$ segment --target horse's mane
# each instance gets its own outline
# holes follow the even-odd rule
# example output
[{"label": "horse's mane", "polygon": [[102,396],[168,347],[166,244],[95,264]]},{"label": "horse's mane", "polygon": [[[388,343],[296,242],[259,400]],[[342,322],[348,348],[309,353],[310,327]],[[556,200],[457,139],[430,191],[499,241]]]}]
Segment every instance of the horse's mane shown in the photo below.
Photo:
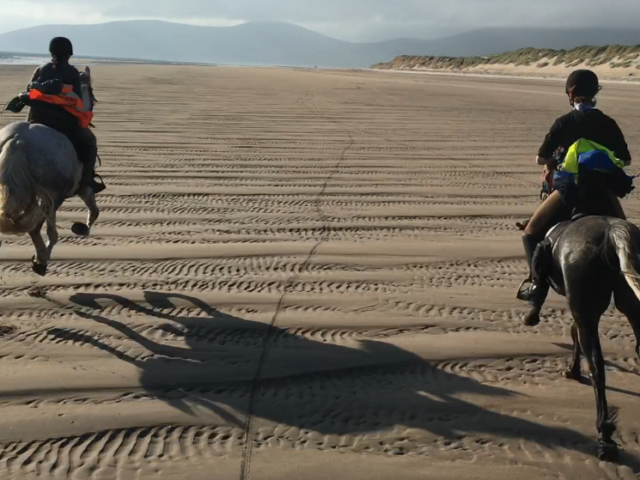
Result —
[{"label": "horse's mane", "polygon": [[85,66],[84,70],[80,71],[79,74],[82,85],[86,85],[90,87],[92,87],[92,77],[90,69],[88,66]]},{"label": "horse's mane", "polygon": [[84,70],[80,71],[79,73],[82,91],[82,99],[86,109],[87,106],[92,112],[97,100],[93,94],[92,81],[92,77],[91,72],[88,66],[85,66]]}]

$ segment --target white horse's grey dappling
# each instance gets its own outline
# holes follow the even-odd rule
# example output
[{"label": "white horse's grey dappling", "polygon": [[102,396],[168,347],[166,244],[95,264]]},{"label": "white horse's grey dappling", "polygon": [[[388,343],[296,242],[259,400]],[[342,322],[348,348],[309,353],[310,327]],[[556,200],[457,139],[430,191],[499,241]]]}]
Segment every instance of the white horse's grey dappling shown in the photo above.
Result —
[{"label": "white horse's grey dappling", "polygon": [[[46,126],[24,122],[14,122],[0,130],[0,233],[19,235],[29,233],[37,253],[32,260],[33,271],[40,275],[45,275],[52,251],[58,239],[56,223],[56,212],[64,202],[68,198],[76,191],[81,178],[83,166],[79,161],[73,146],[66,136]],[[76,235],[88,236],[99,214],[93,190],[87,186],[76,193],[84,202],[89,210],[87,224],[75,223],[71,229]],[[48,242],[45,246],[41,233],[42,226],[46,221]],[[90,78],[87,68],[82,76],[84,85],[89,84]],[[83,88],[83,100],[93,102],[84,95],[90,96],[87,89]]]}]

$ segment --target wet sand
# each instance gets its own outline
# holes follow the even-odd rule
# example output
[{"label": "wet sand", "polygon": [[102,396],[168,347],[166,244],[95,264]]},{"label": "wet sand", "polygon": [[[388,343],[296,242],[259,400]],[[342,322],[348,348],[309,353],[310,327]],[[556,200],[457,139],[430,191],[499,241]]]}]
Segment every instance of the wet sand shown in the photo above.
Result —
[{"label": "wet sand", "polygon": [[[609,403],[619,408],[619,443],[624,450],[620,466],[595,460],[595,402],[592,388],[561,378],[570,357],[570,317],[563,299],[550,297],[541,326],[527,329],[519,322],[524,306],[513,297],[527,271],[515,222],[525,218],[536,208],[540,174],[533,158],[551,122],[569,107],[560,85],[549,81],[269,69],[144,66],[94,66],[97,105],[95,122],[108,190],[100,195],[101,216],[90,238],[73,237],[69,227],[86,216],[79,200],[66,203],[58,217],[61,238],[46,278],[30,272],[30,239],[2,237],[0,320],[0,478],[105,479],[461,479],[636,479],[640,469],[640,369],[631,328],[619,313],[608,311],[600,329],[608,363]],[[619,121],[636,156],[640,154],[639,88],[609,84],[600,99],[601,108]],[[32,67],[1,67],[0,84],[7,97],[25,87]],[[623,203],[632,221],[640,221],[640,203],[637,193]],[[47,294],[42,299],[26,295],[36,285]],[[17,118],[4,114],[0,125]]]}]

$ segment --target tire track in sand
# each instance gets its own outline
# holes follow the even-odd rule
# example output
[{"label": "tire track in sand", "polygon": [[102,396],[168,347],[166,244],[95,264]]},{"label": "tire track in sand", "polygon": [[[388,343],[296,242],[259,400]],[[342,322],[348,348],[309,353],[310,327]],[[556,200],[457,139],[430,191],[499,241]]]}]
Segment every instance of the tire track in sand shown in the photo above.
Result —
[{"label": "tire track in sand", "polygon": [[[268,359],[270,343],[275,331],[279,314],[287,294],[287,289],[297,281],[297,274],[290,277],[280,298],[275,312],[265,335],[264,344],[252,385],[244,432],[245,436],[245,444],[242,454],[242,460],[240,470],[240,480],[248,480],[250,476],[253,444],[254,443],[253,432],[254,411],[262,393],[261,380],[264,366]],[[333,176],[338,170],[344,160],[349,149],[353,147],[355,141],[352,134],[347,130],[349,141],[342,151],[338,160],[335,164],[334,168],[324,182],[317,198],[317,213],[323,225],[323,233],[320,239],[311,250],[303,263],[305,267],[314,256],[318,248],[331,237],[331,224],[326,220],[322,207],[322,198]],[[305,104],[306,98],[313,99],[313,94],[308,94],[297,102],[317,117],[321,117],[337,125],[341,124],[330,117],[324,117],[318,111],[317,105],[312,109]]]}]

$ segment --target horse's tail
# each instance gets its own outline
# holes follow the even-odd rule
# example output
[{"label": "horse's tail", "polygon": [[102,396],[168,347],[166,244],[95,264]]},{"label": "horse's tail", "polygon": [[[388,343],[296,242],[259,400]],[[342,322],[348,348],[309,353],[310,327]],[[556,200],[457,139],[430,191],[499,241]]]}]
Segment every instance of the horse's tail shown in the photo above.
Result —
[{"label": "horse's tail", "polygon": [[619,260],[621,272],[628,284],[635,294],[638,299],[640,299],[640,274],[638,271],[638,265],[640,262],[637,240],[635,236],[634,226],[628,222],[624,221],[619,221],[610,226],[609,230],[608,239],[612,242]]},{"label": "horse's tail", "polygon": [[53,210],[53,199],[47,191],[40,187],[31,174],[28,163],[26,147],[24,141],[14,136],[4,143],[0,152],[0,233],[15,234],[27,233],[35,229],[43,217],[48,218]]}]

